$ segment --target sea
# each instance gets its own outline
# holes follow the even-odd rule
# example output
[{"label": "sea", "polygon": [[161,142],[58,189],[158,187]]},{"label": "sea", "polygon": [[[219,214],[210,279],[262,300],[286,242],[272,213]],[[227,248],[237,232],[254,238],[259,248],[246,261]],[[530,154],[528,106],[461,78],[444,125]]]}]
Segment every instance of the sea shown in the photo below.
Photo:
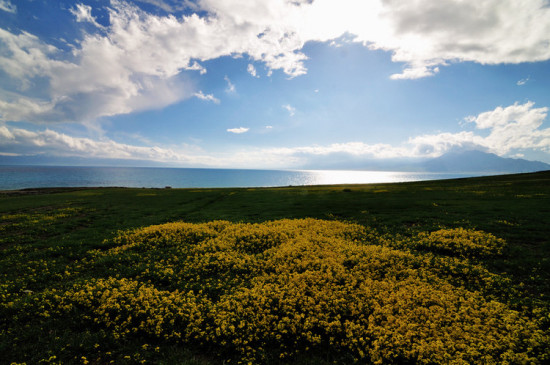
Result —
[{"label": "sea", "polygon": [[212,188],[235,187],[269,187],[319,185],[348,184],[389,183],[446,179],[479,176],[474,174],[406,172],[370,171],[310,170],[268,170],[234,169],[180,168],[138,167],[85,167],[55,166],[0,166],[0,190],[15,190],[33,188],[60,187],[122,187],[145,188]]}]

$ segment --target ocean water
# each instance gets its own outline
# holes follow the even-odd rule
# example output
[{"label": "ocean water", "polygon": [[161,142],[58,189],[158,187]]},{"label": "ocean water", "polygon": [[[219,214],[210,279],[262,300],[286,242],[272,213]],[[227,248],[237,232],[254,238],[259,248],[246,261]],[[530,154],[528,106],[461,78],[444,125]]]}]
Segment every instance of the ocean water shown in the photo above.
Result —
[{"label": "ocean water", "polygon": [[470,174],[399,172],[315,170],[261,170],[227,169],[171,168],[117,167],[17,166],[0,166],[0,190],[13,190],[29,188],[54,187],[132,187],[163,188],[169,186],[175,188],[255,187],[297,186],[304,185],[355,184],[416,181],[445,179],[474,176]]}]

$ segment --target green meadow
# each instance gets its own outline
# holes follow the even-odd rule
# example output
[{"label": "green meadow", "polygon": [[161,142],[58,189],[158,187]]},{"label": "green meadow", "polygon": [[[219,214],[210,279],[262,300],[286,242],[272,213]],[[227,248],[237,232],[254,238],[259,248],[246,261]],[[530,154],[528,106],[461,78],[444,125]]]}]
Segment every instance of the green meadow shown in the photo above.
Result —
[{"label": "green meadow", "polygon": [[479,363],[542,364],[550,361],[550,172],[410,183],[266,188],[189,189],[59,188],[0,192],[0,363],[55,364],[135,364],[139,363],[178,364],[264,363],[268,364],[391,363]]}]

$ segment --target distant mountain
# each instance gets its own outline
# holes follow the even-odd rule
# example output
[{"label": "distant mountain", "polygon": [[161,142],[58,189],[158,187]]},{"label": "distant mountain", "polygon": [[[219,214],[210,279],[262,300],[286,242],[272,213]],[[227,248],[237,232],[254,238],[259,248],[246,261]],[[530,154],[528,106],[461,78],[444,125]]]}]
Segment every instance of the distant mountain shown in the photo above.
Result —
[{"label": "distant mountain", "polygon": [[[503,158],[493,154],[473,150],[469,151],[453,151],[437,158],[407,158],[385,159],[366,159],[348,154],[337,153],[326,156],[310,157],[308,164],[299,167],[303,169],[353,170],[392,171],[451,173],[486,173],[490,174],[532,172],[550,170],[550,164],[522,159]],[[113,166],[152,167],[177,167],[172,165],[152,161],[136,160],[88,158],[80,157],[56,157],[40,155],[30,156],[10,156],[0,155],[0,165],[45,165],[68,166]],[[207,166],[185,166],[189,167],[201,167],[208,168]]]},{"label": "distant mountain", "polygon": [[486,173],[491,174],[532,172],[550,170],[550,165],[542,162],[500,157],[494,154],[473,150],[468,151],[454,151],[436,158],[364,159],[351,156],[347,154],[333,154],[329,156],[322,156],[317,159],[311,159],[308,165],[303,166],[304,169],[369,170],[378,171],[395,171],[449,173]]},{"label": "distant mountain", "polygon": [[439,157],[423,162],[422,167],[425,171],[432,172],[463,172],[467,173],[474,172],[503,173],[511,173],[532,172],[546,170],[550,170],[550,165],[539,161],[530,161],[523,159],[503,158],[491,153],[472,150],[471,151],[451,152]]}]

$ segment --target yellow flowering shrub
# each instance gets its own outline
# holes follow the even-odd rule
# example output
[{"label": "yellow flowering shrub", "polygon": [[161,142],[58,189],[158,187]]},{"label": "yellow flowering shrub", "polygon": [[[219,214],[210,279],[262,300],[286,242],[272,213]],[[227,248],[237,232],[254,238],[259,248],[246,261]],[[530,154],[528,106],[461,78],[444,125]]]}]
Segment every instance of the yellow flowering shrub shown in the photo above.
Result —
[{"label": "yellow flowering shrub", "polygon": [[100,323],[111,330],[116,339],[131,334],[141,333],[167,339],[182,339],[187,341],[200,339],[201,333],[194,331],[202,327],[204,309],[192,291],[181,293],[177,290],[172,292],[159,290],[148,284],[143,284],[133,280],[109,278],[94,280],[65,293],[61,305],[67,310],[84,310],[92,318],[95,323]]},{"label": "yellow flowering shrub", "polygon": [[117,252],[132,249],[145,251],[156,248],[170,246],[192,245],[201,242],[210,237],[216,236],[217,230],[221,230],[230,223],[226,222],[217,221],[206,224],[194,224],[182,222],[168,223],[154,226],[146,227],[126,232],[122,231],[112,240],[114,244],[119,246],[112,251]]},{"label": "yellow flowering shrub", "polygon": [[501,254],[505,245],[505,241],[489,233],[469,229],[457,228],[455,229],[442,229],[429,233],[423,232],[419,234],[417,239],[413,243],[413,247],[434,252],[463,257],[480,257],[497,255]]},{"label": "yellow flowering shrub", "polygon": [[[94,323],[117,337],[146,336],[162,341],[180,342],[205,346],[225,359],[256,363],[286,363],[304,354],[334,358],[344,362],[380,363],[540,363],[550,360],[545,352],[550,343],[547,333],[540,326],[536,317],[512,309],[489,294],[506,284],[506,280],[478,265],[459,258],[477,252],[497,252],[501,241],[483,232],[454,230],[421,235],[419,240],[462,240],[476,243],[460,246],[458,258],[400,250],[379,244],[381,239],[361,225],[311,219],[274,221],[258,224],[232,223],[220,221],[200,224],[172,223],[120,233],[110,244],[114,248],[93,252],[92,264],[103,268],[106,276],[77,285],[59,298],[58,313],[71,313]],[[493,241],[483,244],[483,237]]]}]

